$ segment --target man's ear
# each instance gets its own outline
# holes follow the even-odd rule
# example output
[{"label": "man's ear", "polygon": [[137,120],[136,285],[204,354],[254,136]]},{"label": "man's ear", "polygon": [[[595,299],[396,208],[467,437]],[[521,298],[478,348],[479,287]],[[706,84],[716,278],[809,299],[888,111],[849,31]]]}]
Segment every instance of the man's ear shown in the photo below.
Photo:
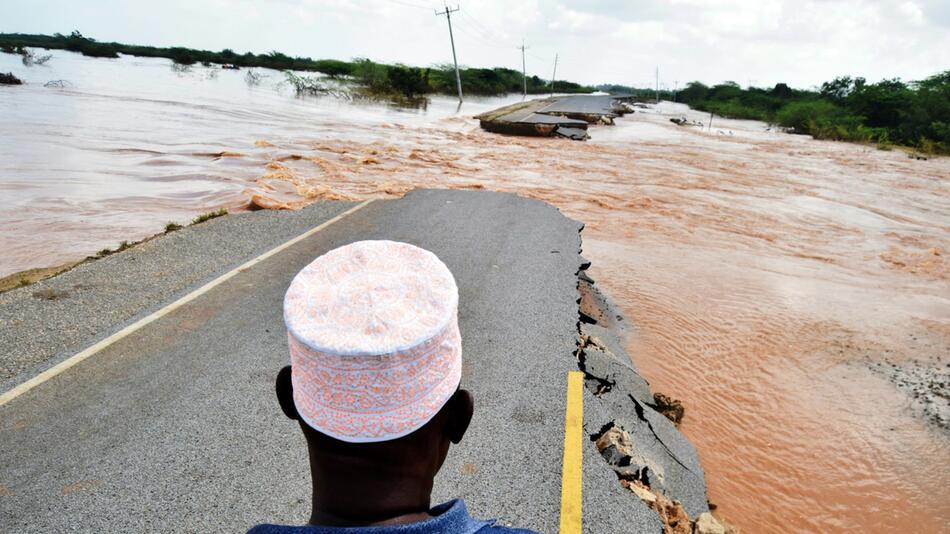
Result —
[{"label": "man's ear", "polygon": [[291,366],[282,367],[277,376],[275,386],[277,399],[284,414],[289,418],[293,420],[299,420],[300,418],[293,399],[293,386],[291,378],[292,374]]},{"label": "man's ear", "polygon": [[449,420],[446,426],[447,436],[452,443],[457,444],[461,441],[471,422],[474,411],[474,402],[472,394],[466,390],[459,389],[455,393],[453,397],[449,402],[452,403],[452,409]]}]

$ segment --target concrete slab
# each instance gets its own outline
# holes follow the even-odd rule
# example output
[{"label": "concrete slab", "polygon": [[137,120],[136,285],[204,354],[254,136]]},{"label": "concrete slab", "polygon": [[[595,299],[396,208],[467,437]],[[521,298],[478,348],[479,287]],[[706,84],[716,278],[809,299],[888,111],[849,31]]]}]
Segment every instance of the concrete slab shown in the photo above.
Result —
[{"label": "concrete slab", "polygon": [[588,124],[612,124],[614,118],[629,112],[629,108],[621,104],[630,97],[621,97],[610,95],[570,95],[531,100],[511,105],[478,115],[481,127],[493,132],[517,135],[540,136],[560,136],[582,141],[589,137],[586,131]]}]

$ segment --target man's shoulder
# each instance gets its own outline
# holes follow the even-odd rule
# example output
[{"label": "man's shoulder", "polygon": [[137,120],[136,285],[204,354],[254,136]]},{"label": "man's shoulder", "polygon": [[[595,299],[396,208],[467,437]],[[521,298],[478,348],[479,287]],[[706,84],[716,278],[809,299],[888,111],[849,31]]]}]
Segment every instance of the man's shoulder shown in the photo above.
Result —
[{"label": "man's shoulder", "polygon": [[[261,524],[250,529],[247,534],[316,534],[328,531],[319,527],[307,526],[298,526],[267,524]],[[537,534],[536,531],[518,528],[509,527],[496,524],[487,524],[474,531],[469,531],[473,534]],[[351,529],[355,532],[359,530]]]},{"label": "man's shoulder", "polygon": [[493,525],[488,525],[476,531],[476,534],[538,534],[536,531],[518,528],[510,527],[495,524]]},{"label": "man's shoulder", "polygon": [[475,520],[469,515],[464,503],[458,499],[438,505],[430,510],[431,518],[420,522],[387,526],[374,526],[354,528],[340,528],[313,526],[296,526],[269,524],[261,524],[249,530],[247,534],[345,534],[354,534],[358,533],[369,534],[538,534],[534,531],[501,525],[495,520]]},{"label": "man's shoulder", "polygon": [[246,534],[308,534],[317,530],[314,527],[304,526],[298,526],[271,524],[260,524],[250,529]]}]

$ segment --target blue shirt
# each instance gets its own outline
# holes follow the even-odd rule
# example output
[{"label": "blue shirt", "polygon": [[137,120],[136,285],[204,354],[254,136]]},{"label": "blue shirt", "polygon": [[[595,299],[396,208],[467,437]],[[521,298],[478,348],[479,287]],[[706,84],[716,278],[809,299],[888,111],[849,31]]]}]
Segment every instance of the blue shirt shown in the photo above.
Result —
[{"label": "blue shirt", "polygon": [[456,499],[432,508],[429,513],[435,517],[426,520],[413,523],[389,526],[355,527],[293,526],[266,524],[259,525],[249,530],[247,534],[477,534],[538,534],[533,531],[495,525],[495,521],[474,520],[468,513],[464,503],[460,500]]}]

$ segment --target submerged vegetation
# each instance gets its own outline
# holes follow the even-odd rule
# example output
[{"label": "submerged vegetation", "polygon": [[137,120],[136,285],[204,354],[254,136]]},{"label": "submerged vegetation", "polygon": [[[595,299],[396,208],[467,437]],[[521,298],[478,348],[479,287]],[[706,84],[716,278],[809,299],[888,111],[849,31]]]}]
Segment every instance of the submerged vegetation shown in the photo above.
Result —
[{"label": "submerged vegetation", "polygon": [[20,85],[24,82],[11,73],[4,73],[0,72],[0,85]]},{"label": "submerged vegetation", "polygon": [[[156,47],[97,41],[74,31],[70,35],[12,34],[0,34],[0,50],[11,53],[18,48],[28,47],[69,50],[93,57],[117,58],[121,54],[145,57],[159,57],[171,59],[176,65],[215,64],[246,68],[269,68],[284,71],[318,72],[334,78],[348,79],[360,85],[367,93],[380,96],[397,96],[411,99],[434,93],[454,94],[456,90],[454,67],[446,64],[423,68],[399,64],[391,65],[379,63],[363,58],[347,61],[288,56],[275,50],[264,54],[245,53],[241,55],[228,48],[218,52],[177,47]],[[466,94],[491,95],[522,91],[524,80],[521,72],[506,68],[460,68],[463,90]],[[526,80],[528,94],[542,94],[550,91],[550,81],[530,75]],[[593,88],[562,80],[556,80],[555,87],[559,93],[592,93]]]},{"label": "submerged vegetation", "polygon": [[873,143],[886,150],[893,144],[911,147],[924,154],[950,153],[950,69],[920,81],[904,82],[898,79],[888,79],[869,84],[864,78],[840,77],[822,84],[817,90],[796,90],[780,83],[770,89],[751,87],[744,89],[730,82],[710,87],[694,81],[677,94],[678,99],[694,108],[732,118],[761,120],[821,139],[829,139]]},{"label": "submerged vegetation", "polygon": [[[664,90],[661,97],[687,103],[693,108],[732,118],[760,120],[819,138],[873,143],[883,150],[897,144],[910,147],[924,154],[950,153],[950,70],[919,81],[904,82],[896,78],[868,84],[864,78],[839,77],[813,90],[797,90],[781,82],[772,88],[742,87],[732,81],[710,86],[694,81],[676,93]],[[0,34],[0,51],[21,55],[25,65],[43,64],[51,56],[37,56],[27,47],[70,50],[87,56],[113,58],[121,54],[172,59],[174,68],[185,69],[194,64],[222,65],[226,68],[268,68],[284,71],[285,80],[300,94],[345,94],[327,87],[335,79],[356,87],[356,93],[370,96],[417,101],[432,93],[454,94],[456,90],[454,66],[445,64],[422,68],[399,64],[382,64],[362,57],[349,61],[290,56],[274,51],[265,54],[237,53],[227,48],[219,52],[176,47],[154,47],[95,41],[74,30],[70,35]],[[551,91],[551,82],[535,76],[522,77],[522,72],[505,68],[461,68],[460,74],[464,93],[478,95],[492,95],[521,92],[525,86],[529,94],[545,94]],[[591,93],[595,88],[557,79],[554,85],[558,93]],[[655,97],[654,91],[615,85],[600,85],[597,90]],[[244,78],[249,85],[258,85],[266,75],[249,69]],[[332,79],[301,75],[300,72],[318,72]],[[10,73],[0,83],[18,83]]]},{"label": "submerged vegetation", "polygon": [[15,46],[4,44],[0,48],[5,53],[16,54],[21,56],[21,61],[24,66],[43,65],[53,57],[50,55],[38,56],[32,51],[22,46]]}]

